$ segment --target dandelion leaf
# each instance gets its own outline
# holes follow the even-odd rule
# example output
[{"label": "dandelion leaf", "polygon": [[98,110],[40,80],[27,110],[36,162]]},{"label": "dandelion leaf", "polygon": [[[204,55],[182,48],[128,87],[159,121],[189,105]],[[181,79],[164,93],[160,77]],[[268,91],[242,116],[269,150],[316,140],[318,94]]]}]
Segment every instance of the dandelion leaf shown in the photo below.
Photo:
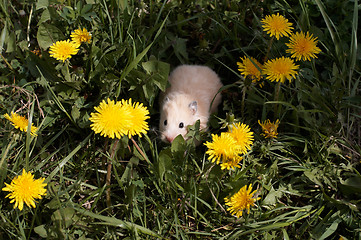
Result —
[{"label": "dandelion leaf", "polygon": [[160,90],[165,91],[167,84],[168,77],[170,70],[170,66],[168,63],[162,62],[154,59],[149,61],[142,63],[142,66],[147,73],[147,74],[152,75],[151,80]]},{"label": "dandelion leaf", "polygon": [[65,228],[67,228],[74,224],[79,218],[80,217],[76,216],[75,211],[73,208],[63,208],[65,209],[60,209],[54,212],[52,216],[51,217],[52,222],[58,223],[59,225]]},{"label": "dandelion leaf", "polygon": [[344,181],[341,181],[342,185],[340,186],[342,191],[347,194],[361,194],[361,177],[359,176],[355,176],[349,178]]},{"label": "dandelion leaf", "polygon": [[37,36],[38,43],[41,48],[45,50],[49,48],[51,45],[57,41],[65,39],[63,34],[62,31],[53,25],[47,23],[43,23],[41,24],[40,24],[38,29]]},{"label": "dandelion leaf", "polygon": [[163,181],[167,180],[165,179],[166,171],[172,169],[172,157],[171,159],[169,150],[165,150],[160,153],[158,162],[157,167],[159,178],[160,179]]},{"label": "dandelion leaf", "polygon": [[40,225],[34,228],[34,232],[38,234],[41,238],[47,238],[48,236],[47,231],[45,227],[45,224],[41,225]]},{"label": "dandelion leaf", "polygon": [[272,187],[268,194],[263,201],[263,204],[268,205],[273,205],[277,203],[279,198],[281,198],[283,194],[280,190],[276,190]]},{"label": "dandelion leaf", "polygon": [[47,8],[49,5],[49,0],[38,0],[36,4],[36,10],[43,9],[43,8]]},{"label": "dandelion leaf", "polygon": [[40,25],[42,23],[47,21],[51,19],[50,11],[47,9],[45,9],[41,15],[38,25]]},{"label": "dandelion leaf", "polygon": [[171,147],[172,153],[175,153],[179,152],[184,153],[185,149],[186,151],[186,146],[185,141],[182,135],[178,135],[173,141]]}]

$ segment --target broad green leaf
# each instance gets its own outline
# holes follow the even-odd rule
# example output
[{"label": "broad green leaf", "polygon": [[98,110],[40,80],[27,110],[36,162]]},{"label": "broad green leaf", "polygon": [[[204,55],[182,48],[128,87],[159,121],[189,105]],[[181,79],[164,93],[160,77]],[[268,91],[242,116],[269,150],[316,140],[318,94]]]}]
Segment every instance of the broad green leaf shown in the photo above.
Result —
[{"label": "broad green leaf", "polygon": [[45,226],[45,224],[41,225],[40,225],[34,228],[34,232],[38,234],[39,236],[43,238],[47,238],[48,237],[47,230]]},{"label": "broad green leaf", "polygon": [[158,162],[158,171],[159,177],[163,182],[165,179],[164,175],[165,177],[166,171],[167,171],[171,169],[171,165],[172,161],[171,157],[169,155],[169,151],[162,151],[161,153],[160,151]]},{"label": "broad green leaf", "polygon": [[45,50],[47,49],[54,43],[65,38],[63,33],[62,33],[60,29],[59,29],[53,25],[47,23],[44,23],[40,24],[38,29],[37,36],[38,43],[41,48]]},{"label": "broad green leaf", "polygon": [[320,177],[319,173],[317,169],[315,169],[311,171],[305,171],[304,174],[306,177],[314,183],[320,186],[322,186],[324,185],[320,182],[319,177]]},{"label": "broad green leaf", "polygon": [[78,220],[80,218],[74,213],[76,213],[74,209],[69,207],[67,208],[61,208],[57,210],[52,214],[51,218],[52,222],[54,222],[60,225],[64,228],[67,228],[74,224],[74,222]]},{"label": "broad green leaf", "polygon": [[124,11],[128,6],[128,1],[126,0],[119,0],[117,1],[119,5],[120,5],[122,10]]},{"label": "broad green leaf", "polygon": [[168,77],[170,69],[170,65],[167,63],[162,62],[157,60],[153,60],[146,62],[142,63],[144,70],[148,73],[146,74],[151,75],[151,80],[154,84],[158,86],[158,87],[161,91],[165,91],[166,87],[167,87]]},{"label": "broad green leaf", "polygon": [[325,239],[333,234],[337,229],[339,224],[342,220],[340,219],[336,219],[324,232],[319,239],[320,240],[321,240]]},{"label": "broad green leaf", "polygon": [[186,149],[186,146],[185,141],[182,135],[178,135],[172,142],[171,147],[172,153],[176,153],[181,152],[179,153],[184,153]]},{"label": "broad green leaf", "polygon": [[4,45],[7,33],[7,21],[5,21],[5,23],[1,33],[0,40],[0,52],[1,54],[4,48]]},{"label": "broad green leaf", "polygon": [[155,36],[153,42],[152,42],[139,54],[133,59],[122,73],[120,77],[118,88],[116,92],[116,96],[117,98],[120,94],[121,86],[121,81],[126,78],[127,75],[134,69],[135,69],[138,64],[148,52],[149,50],[155,42],[155,40],[160,34],[168,18],[168,14],[167,16],[162,23]]},{"label": "broad green leaf", "polygon": [[49,5],[49,0],[38,0],[36,4],[36,10],[42,9],[43,8],[47,8]]},{"label": "broad green leaf", "polygon": [[345,180],[346,181],[341,181],[342,185],[342,189],[344,189],[349,194],[357,193],[361,193],[361,177],[357,175],[358,176],[352,177],[351,177]]},{"label": "broad green leaf", "polygon": [[273,205],[277,203],[279,198],[281,198],[283,195],[282,191],[278,190],[276,191],[273,187],[272,185],[271,189],[267,195],[264,199],[262,203],[266,205]]},{"label": "broad green leaf", "polygon": [[9,53],[14,52],[16,48],[16,39],[15,34],[12,30],[8,35],[6,39],[6,46],[7,44],[6,52]]},{"label": "broad green leaf", "polygon": [[42,13],[40,19],[38,23],[38,26],[47,21],[51,19],[50,11],[46,8]]}]

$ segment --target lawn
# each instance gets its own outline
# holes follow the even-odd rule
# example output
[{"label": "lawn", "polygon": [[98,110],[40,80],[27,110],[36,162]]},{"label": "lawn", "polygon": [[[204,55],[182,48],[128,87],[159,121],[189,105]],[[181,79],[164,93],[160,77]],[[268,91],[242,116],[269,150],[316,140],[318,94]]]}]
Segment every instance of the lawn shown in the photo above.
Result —
[{"label": "lawn", "polygon": [[[0,7],[0,239],[251,239],[361,239],[361,99],[360,95],[361,61],[358,0],[283,0],[275,1],[197,0],[141,1],[129,0],[2,0]],[[189,126],[186,140],[179,135],[171,144],[162,141],[159,127],[161,103],[158,96],[168,87],[168,75],[181,64],[206,65],[217,73],[224,86],[218,90],[223,98],[217,112],[208,119],[208,131],[201,130],[199,121]]]}]

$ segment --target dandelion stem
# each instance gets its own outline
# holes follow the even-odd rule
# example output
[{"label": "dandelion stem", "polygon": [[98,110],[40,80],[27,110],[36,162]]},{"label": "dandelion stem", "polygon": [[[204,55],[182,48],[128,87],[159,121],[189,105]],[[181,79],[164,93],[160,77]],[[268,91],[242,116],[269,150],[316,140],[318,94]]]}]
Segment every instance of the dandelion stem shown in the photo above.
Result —
[{"label": "dandelion stem", "polygon": [[275,106],[274,113],[275,117],[279,117],[278,114],[279,116],[278,110],[279,112],[279,103],[278,105],[280,91],[281,87],[281,82],[278,82],[276,86],[275,93],[275,103],[276,101]]},{"label": "dandelion stem", "polygon": [[242,94],[241,109],[241,115],[243,119],[244,116],[245,100],[245,99],[247,87],[245,85],[243,88]]},{"label": "dandelion stem", "polygon": [[34,108],[35,102],[33,101],[31,105],[31,110],[28,119],[27,133],[26,137],[25,150],[26,153],[25,158],[25,170],[28,171],[29,171],[29,161],[30,149],[31,137],[30,139],[31,134],[32,118],[33,118]]},{"label": "dandelion stem", "polygon": [[111,193],[110,188],[111,180],[112,162],[114,160],[117,147],[119,140],[120,139],[116,138],[113,144],[113,149],[112,147],[110,159],[108,159],[107,171],[106,180],[107,189],[106,192],[106,196],[107,206],[108,208],[111,207]]},{"label": "dandelion stem", "polygon": [[65,66],[66,67],[65,78],[67,81],[71,81],[70,71],[69,70],[69,66],[70,62],[69,59],[66,59]]},{"label": "dandelion stem", "polygon": [[149,161],[145,154],[144,153],[140,148],[138,144],[137,144],[133,138],[132,136],[131,139],[133,143],[137,149],[144,159],[144,161],[145,159],[148,163]]},{"label": "dandelion stem", "polygon": [[268,44],[268,46],[267,50],[264,60],[265,63],[268,59],[268,56],[270,52],[271,48],[273,44],[274,36],[270,39],[270,40]]},{"label": "dandelion stem", "polygon": [[0,56],[1,56],[3,60],[12,71],[17,72],[6,59],[0,52]]}]

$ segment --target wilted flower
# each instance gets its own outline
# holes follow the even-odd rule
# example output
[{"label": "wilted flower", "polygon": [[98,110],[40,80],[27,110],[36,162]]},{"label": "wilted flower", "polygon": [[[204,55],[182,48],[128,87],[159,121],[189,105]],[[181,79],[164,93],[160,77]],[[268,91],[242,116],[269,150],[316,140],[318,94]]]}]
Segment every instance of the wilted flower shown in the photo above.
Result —
[{"label": "wilted flower", "polygon": [[277,129],[280,123],[278,119],[277,118],[276,122],[270,122],[269,118],[262,123],[259,120],[258,122],[262,128],[262,129],[264,133],[260,134],[266,137],[264,138],[277,138],[278,132],[277,134]]},{"label": "wilted flower", "polygon": [[36,48],[35,49],[31,51],[31,52],[40,57],[42,56],[40,49]]}]

